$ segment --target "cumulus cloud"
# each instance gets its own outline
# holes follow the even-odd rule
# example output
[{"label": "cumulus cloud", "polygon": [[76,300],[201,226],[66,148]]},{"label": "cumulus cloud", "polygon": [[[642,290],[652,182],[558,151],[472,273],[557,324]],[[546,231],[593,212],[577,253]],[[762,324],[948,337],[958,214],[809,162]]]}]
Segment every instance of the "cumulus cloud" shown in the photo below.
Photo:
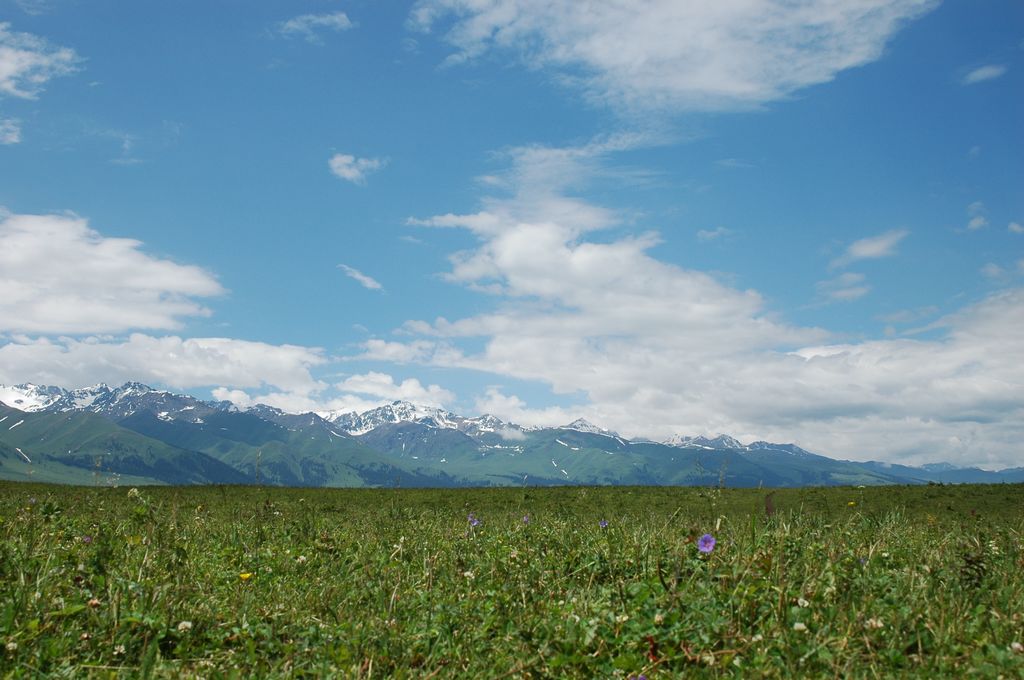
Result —
[{"label": "cumulus cloud", "polygon": [[355,184],[365,184],[367,175],[380,169],[386,165],[386,161],[381,159],[367,158],[358,158],[349,154],[338,153],[329,159],[329,167],[332,173],[340,178]]},{"label": "cumulus cloud", "polygon": [[28,33],[12,32],[10,23],[0,21],[0,94],[25,99],[34,99],[50,79],[76,72],[81,59],[71,48],[53,46],[43,39]]},{"label": "cumulus cloud", "polygon": [[356,281],[365,288],[372,290],[382,290],[382,285],[377,281],[371,277],[352,267],[345,264],[339,264],[338,267],[349,277]]},{"label": "cumulus cloud", "polygon": [[183,338],[175,336],[158,337],[136,333],[122,340],[91,336],[82,339],[64,338],[57,339],[16,337],[0,348],[0,383],[32,382],[70,387],[80,387],[102,382],[114,384],[134,380],[183,389],[211,386],[246,388],[274,387],[284,391],[307,395],[326,386],[313,378],[310,369],[326,362],[320,349],[289,345],[277,345],[226,338]]},{"label": "cumulus cloud", "polygon": [[[619,216],[572,195],[570,187],[583,187],[606,151],[587,146],[566,150],[531,148],[509,154],[511,198],[485,198],[480,212],[444,215],[412,221],[426,226],[464,229],[477,238],[476,247],[452,255],[448,281],[487,293],[497,302],[490,312],[455,319],[411,320],[401,330],[409,339],[369,340],[359,358],[469,369],[547,385],[555,395],[586,395],[580,408],[531,408],[523,399],[495,388],[478,398],[477,409],[526,424],[553,425],[581,416],[630,436],[727,432],[744,440],[791,441],[834,456],[912,462],[937,460],[996,466],[1013,464],[1024,426],[1024,290],[1003,291],[929,325],[934,340],[887,339],[839,345],[827,330],[790,325],[773,314],[757,291],[734,289],[704,274],[656,259],[649,250],[659,240],[654,233],[610,238],[600,230],[623,226]],[[907,232],[899,230],[853,242],[844,255],[850,261],[891,256]],[[864,283],[859,274],[848,272],[835,278],[838,296],[855,297]],[[556,182],[534,181],[558,166]]]},{"label": "cumulus cloud", "polygon": [[399,400],[440,407],[455,400],[455,394],[435,384],[424,386],[418,380],[410,378],[397,383],[391,375],[378,372],[370,372],[365,374],[351,376],[334,386],[339,390],[391,401]]},{"label": "cumulus cloud", "polygon": [[633,3],[612,3],[595,0],[420,0],[411,13],[410,24],[425,32],[443,24],[446,40],[456,49],[448,63],[470,61],[490,51],[512,55],[534,68],[550,67],[559,71],[562,81],[581,88],[594,100],[624,109],[723,110],[752,107],[787,96],[800,88],[830,81],[841,71],[878,60],[888,40],[901,26],[937,5],[934,0],[835,0],[825,3],[814,0],[730,0],[711,3],[692,3],[675,0],[645,0]]},{"label": "cumulus cloud", "polygon": [[352,28],[353,24],[344,12],[335,12],[322,14],[307,14],[295,17],[279,24],[277,32],[286,37],[296,37],[304,39],[308,42],[315,44],[322,44],[321,32],[327,31],[342,32]]},{"label": "cumulus cloud", "polygon": [[1021,234],[1024,233],[1024,226],[1016,222],[1010,222],[1008,225],[1007,230],[1011,233]]},{"label": "cumulus cloud", "polygon": [[195,299],[223,294],[224,290],[211,274],[196,266],[179,264],[144,253],[140,242],[134,239],[105,237],[89,227],[86,219],[73,215],[38,215],[0,214],[0,291],[0,331],[49,334],[115,333],[133,329],[172,329],[180,327],[182,318],[210,314]]},{"label": "cumulus cloud", "polygon": [[889,231],[879,235],[858,240],[850,244],[842,255],[830,263],[831,268],[843,267],[853,262],[866,259],[877,259],[896,255],[898,244],[909,234],[909,230],[899,229]]},{"label": "cumulus cloud", "polygon": [[999,78],[1006,73],[1008,69],[1005,65],[993,64],[991,65],[986,65],[973,69],[964,76],[961,81],[962,85],[971,85]]}]

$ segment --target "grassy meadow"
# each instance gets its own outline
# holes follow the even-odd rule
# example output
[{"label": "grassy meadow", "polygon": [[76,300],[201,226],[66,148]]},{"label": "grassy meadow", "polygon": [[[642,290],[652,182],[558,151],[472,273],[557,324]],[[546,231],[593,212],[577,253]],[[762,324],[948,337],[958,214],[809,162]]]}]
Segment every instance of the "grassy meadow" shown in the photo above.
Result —
[{"label": "grassy meadow", "polygon": [[[437,490],[354,490],[211,487],[86,488],[0,482],[0,673],[5,677],[411,677],[422,678],[925,677],[1023,677],[1024,661],[1024,486],[939,486],[761,490],[690,488],[548,488]],[[697,547],[705,533],[716,539],[710,553]]]}]

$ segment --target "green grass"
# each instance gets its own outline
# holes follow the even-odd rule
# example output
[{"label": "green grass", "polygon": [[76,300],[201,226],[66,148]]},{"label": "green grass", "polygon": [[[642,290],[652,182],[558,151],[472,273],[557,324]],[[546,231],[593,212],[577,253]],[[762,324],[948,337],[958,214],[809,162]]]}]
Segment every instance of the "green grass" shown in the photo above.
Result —
[{"label": "green grass", "polygon": [[[1024,675],[1024,654],[1013,649],[1024,641],[1024,486],[944,486],[776,490],[771,497],[774,513],[766,515],[766,491],[687,488],[592,488],[421,490],[355,490],[210,487],[80,488],[0,482],[0,673],[14,677],[342,676],[347,677],[743,677],[1019,677]],[[706,532],[718,539],[713,553],[701,555],[693,541]],[[482,521],[476,528],[467,522],[470,512]]]}]

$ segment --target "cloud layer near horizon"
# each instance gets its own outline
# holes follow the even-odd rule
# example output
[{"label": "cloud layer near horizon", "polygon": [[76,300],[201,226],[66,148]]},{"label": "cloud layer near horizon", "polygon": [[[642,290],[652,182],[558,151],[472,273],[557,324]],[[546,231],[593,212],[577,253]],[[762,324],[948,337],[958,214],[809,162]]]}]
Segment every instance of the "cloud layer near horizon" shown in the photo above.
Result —
[{"label": "cloud layer near horizon", "polygon": [[[933,325],[931,340],[895,339],[839,344],[823,329],[792,326],[774,316],[756,291],[734,289],[701,272],[661,262],[647,252],[659,239],[653,234],[599,241],[589,235],[617,224],[613,214],[569,194],[566,187],[585,183],[593,161],[609,151],[606,143],[568,150],[533,147],[512,152],[514,197],[485,199],[482,211],[466,215],[447,214],[412,222],[424,226],[466,229],[480,240],[476,248],[453,255],[448,280],[496,297],[495,311],[459,319],[411,320],[401,329],[413,339],[366,342],[363,358],[477,369],[516,379],[542,381],[558,394],[584,393],[590,403],[574,412],[625,434],[662,437],[678,433],[725,432],[741,438],[794,439],[809,448],[858,459],[982,461],[1009,466],[1016,460],[1015,442],[1024,436],[1024,346],[1019,335],[1024,319],[1024,290],[1009,290],[994,294]],[[571,414],[560,409],[532,411],[514,396],[495,389],[480,398],[479,407],[530,424],[561,422]],[[897,231],[858,240],[847,249],[850,259],[891,257],[905,232]],[[483,341],[483,351],[467,350]]]}]

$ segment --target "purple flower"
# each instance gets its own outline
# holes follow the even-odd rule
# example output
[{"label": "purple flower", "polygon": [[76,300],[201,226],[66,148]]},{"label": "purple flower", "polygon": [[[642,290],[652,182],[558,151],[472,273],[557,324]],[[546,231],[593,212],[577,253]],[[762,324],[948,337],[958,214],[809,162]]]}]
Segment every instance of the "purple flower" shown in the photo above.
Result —
[{"label": "purple flower", "polygon": [[83,535],[81,541],[85,544],[90,544],[94,541],[93,540],[92,536],[88,535]]},{"label": "purple flower", "polygon": [[712,552],[716,543],[716,539],[710,534],[703,534],[698,541],[698,550],[702,553],[708,554]]},{"label": "purple flower", "polygon": [[607,520],[603,519],[599,521],[599,525],[601,529],[605,529],[608,527],[609,523]]},{"label": "purple flower", "polygon": [[525,515],[522,519],[523,524],[529,524],[530,519],[529,516],[529,515]]},{"label": "purple flower", "polygon": [[480,525],[481,521],[471,512],[468,516],[468,521],[471,527],[476,527]]}]

